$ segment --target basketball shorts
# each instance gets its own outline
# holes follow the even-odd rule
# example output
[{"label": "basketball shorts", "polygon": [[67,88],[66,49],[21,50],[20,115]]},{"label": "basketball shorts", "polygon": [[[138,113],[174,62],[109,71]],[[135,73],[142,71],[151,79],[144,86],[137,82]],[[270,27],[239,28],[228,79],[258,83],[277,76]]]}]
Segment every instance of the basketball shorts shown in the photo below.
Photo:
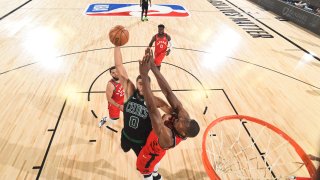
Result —
[{"label": "basketball shorts", "polygon": [[112,104],[110,103],[108,104],[109,118],[110,118],[114,120],[119,119],[120,115],[120,109]]},{"label": "basketball shorts", "polygon": [[130,151],[131,148],[135,153],[137,157],[138,156],[141,150],[144,145],[144,143],[140,144],[139,143],[135,143],[131,141],[123,135],[123,131],[121,134],[121,147],[124,152],[126,152]]},{"label": "basketball shorts", "polygon": [[160,66],[163,60],[166,55],[166,52],[162,52],[164,53],[156,54],[155,55],[155,60],[154,61],[156,66]]},{"label": "basketball shorts", "polygon": [[148,8],[148,3],[142,3],[142,9],[146,10],[147,12]]},{"label": "basketball shorts", "polygon": [[143,148],[139,154],[136,162],[137,170],[141,172],[140,173],[144,175],[151,174],[154,170],[155,165],[163,158],[166,153],[166,151],[161,152],[163,153],[158,154],[147,151],[147,148]]}]

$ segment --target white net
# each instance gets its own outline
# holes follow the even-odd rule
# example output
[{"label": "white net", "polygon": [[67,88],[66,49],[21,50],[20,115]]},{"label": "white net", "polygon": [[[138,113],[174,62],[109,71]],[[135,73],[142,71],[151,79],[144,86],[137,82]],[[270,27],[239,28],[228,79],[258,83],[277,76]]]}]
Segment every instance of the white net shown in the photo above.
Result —
[{"label": "white net", "polygon": [[211,128],[207,136],[206,142],[206,152],[211,165],[221,179],[292,179],[296,176],[301,177],[310,177],[304,164],[292,145],[279,134],[268,128],[259,124],[248,121],[241,121],[236,119],[231,121],[223,121]]}]

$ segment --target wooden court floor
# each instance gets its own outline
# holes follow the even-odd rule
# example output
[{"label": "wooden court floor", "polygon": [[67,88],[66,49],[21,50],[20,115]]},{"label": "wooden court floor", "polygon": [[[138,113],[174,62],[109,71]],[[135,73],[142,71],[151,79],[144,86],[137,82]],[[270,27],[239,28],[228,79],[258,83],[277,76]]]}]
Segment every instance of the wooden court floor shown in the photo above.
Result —
[{"label": "wooden court floor", "polygon": [[[116,0],[112,1],[78,1],[46,0],[42,1],[2,0],[0,6],[0,103],[0,179],[74,179],[142,179],[135,167],[136,158],[133,152],[123,153],[120,147],[120,132],[123,123],[121,118],[115,125],[110,125],[117,133],[104,127],[100,129],[96,126],[101,117],[107,114],[107,103],[104,92],[110,76],[107,69],[113,65],[113,46],[108,39],[108,32],[114,25],[122,24],[129,30],[130,40],[122,49],[123,58],[130,78],[134,80],[138,74],[138,65],[136,61],[142,57],[145,48],[157,30],[157,25],[162,23],[166,26],[165,30],[172,38],[174,46],[171,54],[165,58],[161,71],[192,117],[198,121],[202,129],[196,138],[187,140],[168,152],[162,161],[159,171],[165,179],[209,179],[202,164],[201,155],[202,136],[208,124],[220,116],[240,114],[258,118],[277,126],[290,136],[308,153],[319,155],[320,135],[320,37],[287,21],[279,21],[276,15],[261,8],[246,0],[222,0],[209,2],[205,0],[194,1],[160,0],[151,4],[178,4],[183,6],[190,12],[190,17],[149,17],[149,22],[141,22],[139,17],[97,17],[87,16],[83,13],[90,3],[139,3],[135,1]],[[234,21],[231,14],[236,13],[273,38],[260,38],[249,32],[248,27],[241,26]],[[163,97],[156,82],[152,76],[152,88],[157,96]]]}]

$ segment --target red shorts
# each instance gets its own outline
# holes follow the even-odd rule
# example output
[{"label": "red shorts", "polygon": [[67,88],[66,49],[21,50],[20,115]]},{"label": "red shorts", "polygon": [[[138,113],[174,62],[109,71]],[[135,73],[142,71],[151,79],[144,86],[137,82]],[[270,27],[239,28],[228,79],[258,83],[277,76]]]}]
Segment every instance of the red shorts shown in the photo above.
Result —
[{"label": "red shorts", "polygon": [[147,151],[145,147],[143,147],[143,148],[140,152],[137,158],[136,165],[138,172],[139,170],[141,174],[145,175],[153,173],[155,165],[161,160],[166,153],[166,151],[164,151],[160,154],[153,154],[148,151]]},{"label": "red shorts", "polygon": [[164,53],[156,54],[155,53],[155,57],[154,61],[156,66],[160,66],[161,64],[161,63],[166,55],[166,52],[162,52]]},{"label": "red shorts", "polygon": [[109,118],[114,119],[119,119],[120,115],[120,110],[119,108],[115,106],[110,103],[108,104]]}]

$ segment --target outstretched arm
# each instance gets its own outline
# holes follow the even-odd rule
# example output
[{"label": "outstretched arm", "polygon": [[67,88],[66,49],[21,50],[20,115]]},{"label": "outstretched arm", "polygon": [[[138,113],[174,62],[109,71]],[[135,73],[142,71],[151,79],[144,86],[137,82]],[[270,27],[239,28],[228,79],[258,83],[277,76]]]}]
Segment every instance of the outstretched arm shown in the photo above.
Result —
[{"label": "outstretched arm", "polygon": [[167,33],[168,46],[169,44],[167,51],[166,50],[166,55],[167,57],[170,53],[173,46],[173,41],[172,43],[171,38]]},{"label": "outstretched arm", "polygon": [[164,112],[168,114],[171,114],[173,111],[171,107],[162,99],[160,97],[154,96],[154,98],[156,102],[157,108],[159,108]]},{"label": "outstretched arm", "polygon": [[128,77],[127,73],[123,65],[121,50],[119,46],[116,46],[114,49],[114,61],[116,69],[119,75],[119,78],[120,82],[124,89],[127,98],[131,96],[133,94],[135,87],[133,83],[132,83]]},{"label": "outstretched arm", "polygon": [[142,78],[143,86],[142,84],[144,95],[144,97],[147,107],[151,121],[152,126],[154,131],[158,137],[159,139],[159,143],[162,148],[166,148],[171,146],[173,142],[172,143],[172,138],[171,130],[164,126],[159,110],[157,108],[156,101],[152,93],[148,76],[148,72],[150,68],[150,63],[148,66],[148,64],[144,59],[143,62],[141,62],[139,66],[140,72]]},{"label": "outstretched arm", "polygon": [[149,44],[149,47],[153,47],[152,46],[155,41],[155,35],[154,35],[151,40]]},{"label": "outstretched arm", "polygon": [[162,128],[163,124],[161,120],[161,115],[158,109],[157,110],[156,102],[151,91],[150,84],[149,80],[147,75],[141,75],[142,77],[143,86],[144,98],[146,102],[147,107],[149,114],[151,120],[152,126],[156,134],[159,136],[161,133]]},{"label": "outstretched arm", "polygon": [[[154,63],[153,56],[151,56],[150,60],[151,65],[151,69],[155,76],[162,92],[165,96],[167,100],[175,112],[176,111],[180,111],[184,108],[183,107],[181,103],[177,98],[174,93],[173,93],[171,88],[166,80],[160,72],[158,68],[156,67]],[[151,53],[152,55],[152,50]]]}]

